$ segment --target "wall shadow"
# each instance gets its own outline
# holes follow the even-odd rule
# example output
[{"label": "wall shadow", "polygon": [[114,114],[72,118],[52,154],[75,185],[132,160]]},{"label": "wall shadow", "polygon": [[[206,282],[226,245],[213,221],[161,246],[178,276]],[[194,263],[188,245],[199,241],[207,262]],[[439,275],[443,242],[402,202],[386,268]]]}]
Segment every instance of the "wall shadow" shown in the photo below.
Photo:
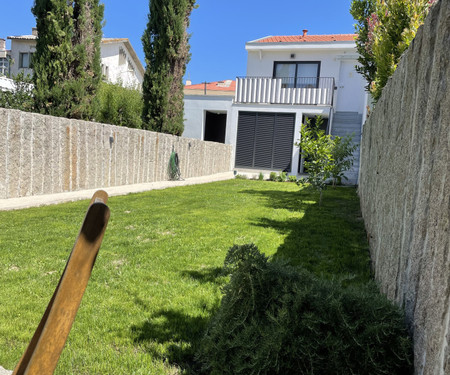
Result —
[{"label": "wall shadow", "polygon": [[334,189],[328,189],[324,194],[322,206],[318,205],[318,194],[313,191],[302,190],[298,191],[250,190],[241,191],[245,194],[258,195],[263,198],[267,206],[276,209],[285,209],[302,213],[302,217],[285,220],[276,220],[265,217],[255,220],[253,225],[275,230],[286,236],[284,242],[279,247],[273,257],[275,259],[285,259],[290,265],[301,266],[320,277],[341,279],[345,283],[357,283],[366,282],[371,278],[369,249],[363,221],[360,213],[358,197],[354,188],[341,187]]}]

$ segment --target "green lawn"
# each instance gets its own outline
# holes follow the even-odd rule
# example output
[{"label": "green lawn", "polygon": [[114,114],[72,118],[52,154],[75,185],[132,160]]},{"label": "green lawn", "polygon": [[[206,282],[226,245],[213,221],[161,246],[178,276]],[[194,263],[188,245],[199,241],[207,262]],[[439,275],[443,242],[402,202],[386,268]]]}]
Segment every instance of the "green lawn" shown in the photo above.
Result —
[{"label": "green lawn", "polygon": [[[286,258],[293,264],[301,265],[319,275],[344,279],[349,283],[365,282],[370,279],[368,247],[355,188],[330,189],[325,192],[322,207],[318,207],[316,193],[299,189],[296,184],[243,180],[232,180],[208,184],[175,188],[110,198],[111,217],[93,273],[55,374],[182,374],[195,372],[193,354],[208,320],[221,300],[220,288],[227,280],[220,272],[227,250],[234,244],[254,243],[267,255]],[[60,277],[87,208],[87,201],[0,213],[0,365],[12,369],[19,359],[35,329]]]}]

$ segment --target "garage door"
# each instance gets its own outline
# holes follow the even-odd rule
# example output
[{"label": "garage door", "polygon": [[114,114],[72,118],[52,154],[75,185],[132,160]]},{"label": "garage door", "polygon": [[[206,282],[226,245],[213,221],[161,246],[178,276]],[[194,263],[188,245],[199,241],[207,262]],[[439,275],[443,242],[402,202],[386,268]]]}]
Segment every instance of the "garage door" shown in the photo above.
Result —
[{"label": "garage door", "polygon": [[295,119],[295,114],[252,112],[239,112],[238,123],[236,151],[236,167],[241,168],[254,168],[290,171],[291,169]]}]

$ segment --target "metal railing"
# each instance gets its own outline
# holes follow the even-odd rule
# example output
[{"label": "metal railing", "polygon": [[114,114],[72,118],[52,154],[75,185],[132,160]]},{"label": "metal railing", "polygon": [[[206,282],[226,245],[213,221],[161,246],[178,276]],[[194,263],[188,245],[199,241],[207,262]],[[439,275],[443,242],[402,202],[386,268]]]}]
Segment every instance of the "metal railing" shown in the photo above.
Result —
[{"label": "metal railing", "polygon": [[290,77],[282,78],[258,77],[238,77],[236,81],[236,88],[235,103],[242,103],[282,104],[303,105],[333,105],[334,77],[308,77],[294,78]]}]

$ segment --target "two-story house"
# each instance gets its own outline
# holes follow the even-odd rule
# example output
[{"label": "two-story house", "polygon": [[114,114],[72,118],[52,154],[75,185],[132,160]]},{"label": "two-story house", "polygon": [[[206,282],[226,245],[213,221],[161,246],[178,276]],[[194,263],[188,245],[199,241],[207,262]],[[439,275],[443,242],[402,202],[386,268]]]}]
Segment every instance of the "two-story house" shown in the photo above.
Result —
[{"label": "two-story house", "polygon": [[[325,120],[324,126],[329,134],[338,135],[354,134],[354,141],[359,143],[361,134],[362,120],[365,115],[367,96],[364,88],[365,82],[355,69],[358,57],[353,34],[321,35],[309,35],[304,29],[302,35],[288,36],[271,36],[248,42],[245,47],[248,53],[247,68],[247,76],[236,78],[236,88],[232,101],[225,102],[217,97],[208,99],[191,95],[185,98],[186,136],[193,137],[192,124],[197,120],[197,128],[202,130],[194,137],[204,139],[206,112],[221,113],[226,124],[225,143],[235,144],[235,167],[239,172],[279,171],[283,170],[295,175],[300,175],[304,172],[299,150],[295,145],[299,138],[301,124],[309,118],[313,121],[319,115]],[[346,174],[351,184],[357,183],[359,162],[359,149],[355,153],[356,160],[354,168]],[[203,103],[203,107],[198,104],[201,99]]]},{"label": "two-story house", "polygon": [[[103,38],[100,45],[101,51],[101,58],[102,74],[107,82],[118,83],[125,87],[140,88],[142,84],[144,75],[144,68],[131,44],[127,38]],[[9,75],[14,76],[21,72],[27,75],[32,75],[32,58],[36,49],[37,29],[33,27],[31,35],[11,36],[7,38],[11,41],[11,47],[9,53],[10,62],[9,67]]]}]

